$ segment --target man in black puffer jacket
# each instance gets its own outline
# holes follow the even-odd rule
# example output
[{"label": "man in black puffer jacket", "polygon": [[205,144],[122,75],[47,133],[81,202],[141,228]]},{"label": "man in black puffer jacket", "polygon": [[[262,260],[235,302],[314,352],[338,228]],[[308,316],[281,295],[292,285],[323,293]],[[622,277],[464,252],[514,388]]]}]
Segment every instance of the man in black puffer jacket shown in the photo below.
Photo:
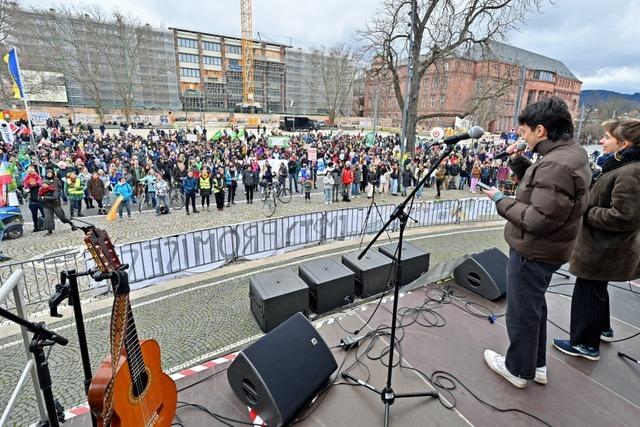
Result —
[{"label": "man in black puffer jacket", "polygon": [[510,247],[509,260],[507,266],[507,306],[506,321],[510,344],[505,357],[491,350],[485,350],[485,359],[490,368],[519,388],[525,388],[528,378],[545,385],[547,381],[546,362],[546,308],[545,293],[554,272],[563,264],[569,261],[573,246],[588,204],[588,192],[591,175],[586,151],[573,140],[573,129],[572,118],[563,100],[554,97],[529,105],[519,117],[522,135],[526,141],[529,149],[542,157],[534,164],[517,152],[515,143],[506,149],[511,155],[509,166],[520,179],[516,199],[511,199],[496,190],[484,192],[495,202],[498,213],[508,221],[505,227],[505,239]]}]

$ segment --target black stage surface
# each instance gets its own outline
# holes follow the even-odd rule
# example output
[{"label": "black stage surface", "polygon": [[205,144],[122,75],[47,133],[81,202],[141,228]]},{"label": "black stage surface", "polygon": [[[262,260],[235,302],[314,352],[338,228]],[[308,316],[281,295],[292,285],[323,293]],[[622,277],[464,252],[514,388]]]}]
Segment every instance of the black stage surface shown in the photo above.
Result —
[{"label": "black stage surface", "polygon": [[[430,376],[436,371],[445,371],[454,375],[479,398],[502,409],[514,408],[531,413],[553,426],[589,426],[593,425],[624,426],[640,425],[640,366],[616,355],[620,351],[640,360],[640,336],[622,342],[601,344],[601,361],[595,362],[564,355],[551,348],[551,339],[568,337],[556,326],[549,322],[547,360],[549,384],[542,386],[531,381],[524,390],[517,389],[489,369],[483,359],[483,349],[490,348],[504,354],[508,343],[504,318],[499,316],[493,324],[484,316],[475,316],[461,308],[468,302],[480,303],[499,315],[505,311],[505,298],[494,304],[455,285],[450,287],[455,296],[449,304],[424,304],[427,296],[436,299],[441,298],[443,286],[427,285],[417,280],[399,299],[404,327],[400,332],[402,365],[418,369]],[[420,398],[397,400],[391,407],[391,426],[461,426],[465,425],[490,426],[545,425],[522,413],[497,411],[481,403],[457,383],[455,390],[441,392],[441,399]],[[299,426],[383,426],[384,407],[378,395],[362,387],[335,385],[317,400]],[[198,404],[217,414],[251,423],[249,411],[231,391],[226,376],[227,362],[177,380],[179,401]],[[616,283],[627,291],[610,286],[612,324],[617,340],[640,332],[640,286],[627,283]],[[314,322],[329,347],[337,346],[347,330],[359,329],[372,314],[377,303],[373,301],[345,312],[335,313]],[[569,322],[570,298],[552,292],[572,293],[572,281],[556,275],[547,297],[549,320],[567,330]],[[386,381],[386,369],[380,361],[367,358],[364,352],[370,341],[364,339],[358,349],[363,365],[353,367],[350,372],[359,378],[368,378],[375,387],[382,388]],[[414,371],[395,367],[392,386],[396,394],[431,389],[430,383]],[[182,426],[225,425],[194,407],[180,407],[177,412]],[[391,300],[387,297],[361,334],[390,323]],[[339,366],[346,357],[342,370],[355,361],[355,349],[348,353],[335,347],[333,351]],[[375,358],[388,343],[388,337],[379,337],[369,355]],[[68,420],[65,426],[89,426],[87,414]],[[486,310],[472,303],[466,308],[474,313]],[[455,402],[454,410],[444,407]],[[438,327],[425,326],[437,321]],[[336,383],[346,382],[337,376]]]}]

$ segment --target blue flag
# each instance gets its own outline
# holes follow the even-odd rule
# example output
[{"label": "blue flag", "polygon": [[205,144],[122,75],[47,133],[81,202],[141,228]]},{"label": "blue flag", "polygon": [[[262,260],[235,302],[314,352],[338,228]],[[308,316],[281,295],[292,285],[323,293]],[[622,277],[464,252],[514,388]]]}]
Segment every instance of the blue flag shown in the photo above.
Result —
[{"label": "blue flag", "polygon": [[19,65],[16,48],[12,48],[4,57],[4,61],[8,64],[8,68],[11,76],[13,80],[13,84],[14,98],[20,99],[24,99],[24,92]]}]

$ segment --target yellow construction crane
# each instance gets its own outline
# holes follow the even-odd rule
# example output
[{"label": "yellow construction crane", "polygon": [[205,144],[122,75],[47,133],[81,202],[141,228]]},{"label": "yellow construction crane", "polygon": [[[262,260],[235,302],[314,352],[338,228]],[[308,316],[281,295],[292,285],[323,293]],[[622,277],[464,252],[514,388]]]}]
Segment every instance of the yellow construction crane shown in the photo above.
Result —
[{"label": "yellow construction crane", "polygon": [[254,61],[253,38],[252,15],[252,0],[240,0],[241,6],[241,25],[242,47],[242,64],[243,102],[240,108],[242,112],[255,112],[260,108],[259,104],[255,103],[254,96],[255,81],[254,80]]}]

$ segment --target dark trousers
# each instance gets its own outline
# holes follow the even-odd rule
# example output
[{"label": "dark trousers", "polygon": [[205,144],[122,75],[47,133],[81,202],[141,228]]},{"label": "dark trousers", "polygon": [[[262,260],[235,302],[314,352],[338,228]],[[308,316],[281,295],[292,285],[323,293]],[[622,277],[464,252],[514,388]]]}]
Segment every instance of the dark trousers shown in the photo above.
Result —
[{"label": "dark trousers", "polygon": [[205,206],[205,202],[207,209],[210,205],[210,195],[208,194],[204,195],[201,195],[201,202],[203,209]]},{"label": "dark trousers", "polygon": [[441,197],[441,188],[444,181],[442,180],[436,179],[436,188],[437,192],[436,197]]},{"label": "dark trousers", "polygon": [[246,199],[248,202],[252,202],[253,200],[254,187],[252,186],[245,186]]},{"label": "dark trousers", "polygon": [[189,211],[189,204],[191,203],[194,212],[195,210],[196,212],[195,192],[185,192],[185,206],[187,214]]},{"label": "dark trousers", "polygon": [[31,212],[32,218],[34,225],[34,230],[39,230],[38,212],[40,212],[42,217],[44,218],[45,214],[44,213],[44,209],[42,203],[34,204],[30,203],[29,208]]},{"label": "dark trousers", "polygon": [[54,215],[58,217],[63,223],[70,223],[66,216],[62,207],[58,206],[44,206],[45,218],[45,229],[49,231],[54,231],[55,227]]},{"label": "dark trousers", "polygon": [[534,379],[536,368],[546,366],[546,334],[547,310],[545,294],[553,274],[560,266],[539,261],[529,260],[511,248],[507,265],[507,300],[506,323],[510,343],[506,356],[506,366],[512,374],[525,379]]},{"label": "dark trousers", "polygon": [[235,202],[235,198],[237,185],[237,182],[233,181],[232,182],[228,187],[228,195],[227,202],[228,204],[234,202]]},{"label": "dark trousers", "polygon": [[575,284],[571,304],[570,338],[572,346],[580,344],[592,347],[599,348],[601,332],[610,329],[610,316],[609,297],[607,287],[609,282],[577,278]]},{"label": "dark trousers", "polygon": [[215,193],[215,196],[216,206],[218,210],[223,210],[224,207],[225,193],[222,191]]}]

